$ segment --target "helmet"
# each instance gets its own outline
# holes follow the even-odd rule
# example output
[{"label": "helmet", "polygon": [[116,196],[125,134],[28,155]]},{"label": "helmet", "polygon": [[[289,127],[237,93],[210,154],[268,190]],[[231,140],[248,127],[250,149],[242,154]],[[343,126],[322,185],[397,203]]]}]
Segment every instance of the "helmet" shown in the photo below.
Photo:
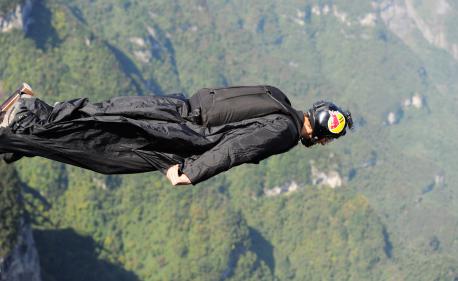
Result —
[{"label": "helmet", "polygon": [[335,139],[346,134],[346,128],[352,129],[353,125],[351,114],[349,111],[344,111],[334,104],[326,101],[320,101],[313,104],[312,108],[307,113],[308,117],[313,130],[313,134],[311,139],[301,138],[301,142],[308,147],[317,143],[317,141],[324,138],[331,139]]}]

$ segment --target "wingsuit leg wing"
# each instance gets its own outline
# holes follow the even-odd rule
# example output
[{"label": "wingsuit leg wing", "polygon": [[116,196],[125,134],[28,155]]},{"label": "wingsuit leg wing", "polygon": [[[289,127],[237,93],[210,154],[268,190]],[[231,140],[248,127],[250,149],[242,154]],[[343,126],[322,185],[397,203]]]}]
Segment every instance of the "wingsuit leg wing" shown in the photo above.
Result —
[{"label": "wingsuit leg wing", "polygon": [[[105,174],[136,173],[157,170],[164,172],[169,167],[184,161],[180,155],[167,152],[173,148],[186,147],[187,143],[193,141],[192,136],[183,129],[184,116],[187,112],[187,105],[184,99],[165,97],[148,96],[144,97],[119,97],[100,103],[89,103],[88,99],[77,99],[60,103],[53,108],[38,98],[20,100],[20,108],[13,123],[9,127],[0,129],[0,153],[13,153],[17,156],[7,155],[5,161],[13,161],[21,155],[32,156],[39,156],[88,169]],[[199,137],[194,134],[195,139]]]}]

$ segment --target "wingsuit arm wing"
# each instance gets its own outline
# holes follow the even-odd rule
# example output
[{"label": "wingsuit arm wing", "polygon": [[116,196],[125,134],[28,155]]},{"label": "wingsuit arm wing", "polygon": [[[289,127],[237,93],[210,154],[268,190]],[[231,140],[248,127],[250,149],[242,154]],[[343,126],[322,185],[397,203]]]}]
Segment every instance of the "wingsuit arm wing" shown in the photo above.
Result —
[{"label": "wingsuit arm wing", "polygon": [[283,115],[278,115],[278,117],[272,120],[268,120],[246,128],[232,131],[227,134],[217,145],[197,158],[192,157],[185,159],[182,171],[191,180],[192,184],[196,184],[233,167],[245,163],[256,163],[272,155],[285,152],[290,149],[298,143],[298,134],[291,120],[287,117]]}]

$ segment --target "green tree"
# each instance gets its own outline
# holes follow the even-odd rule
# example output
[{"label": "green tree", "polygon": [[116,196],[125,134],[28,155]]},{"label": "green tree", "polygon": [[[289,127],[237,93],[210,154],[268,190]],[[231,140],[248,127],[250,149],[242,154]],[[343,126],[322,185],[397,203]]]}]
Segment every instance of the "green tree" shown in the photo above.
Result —
[{"label": "green tree", "polygon": [[20,183],[16,171],[12,166],[0,163],[0,257],[3,257],[11,251],[15,244],[18,234],[19,224],[22,212],[22,205],[20,197]]}]

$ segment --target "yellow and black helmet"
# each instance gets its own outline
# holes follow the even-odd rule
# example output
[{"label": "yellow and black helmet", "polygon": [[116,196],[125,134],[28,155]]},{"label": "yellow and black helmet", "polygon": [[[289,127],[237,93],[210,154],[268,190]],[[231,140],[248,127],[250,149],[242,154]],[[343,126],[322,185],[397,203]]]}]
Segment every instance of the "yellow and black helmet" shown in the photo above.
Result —
[{"label": "yellow and black helmet", "polygon": [[320,101],[313,104],[312,108],[307,113],[313,132],[312,139],[302,140],[302,143],[307,146],[310,146],[314,144],[319,140],[324,138],[335,139],[346,134],[346,128],[350,129],[354,126],[350,111],[344,111],[333,103],[325,101]]}]

